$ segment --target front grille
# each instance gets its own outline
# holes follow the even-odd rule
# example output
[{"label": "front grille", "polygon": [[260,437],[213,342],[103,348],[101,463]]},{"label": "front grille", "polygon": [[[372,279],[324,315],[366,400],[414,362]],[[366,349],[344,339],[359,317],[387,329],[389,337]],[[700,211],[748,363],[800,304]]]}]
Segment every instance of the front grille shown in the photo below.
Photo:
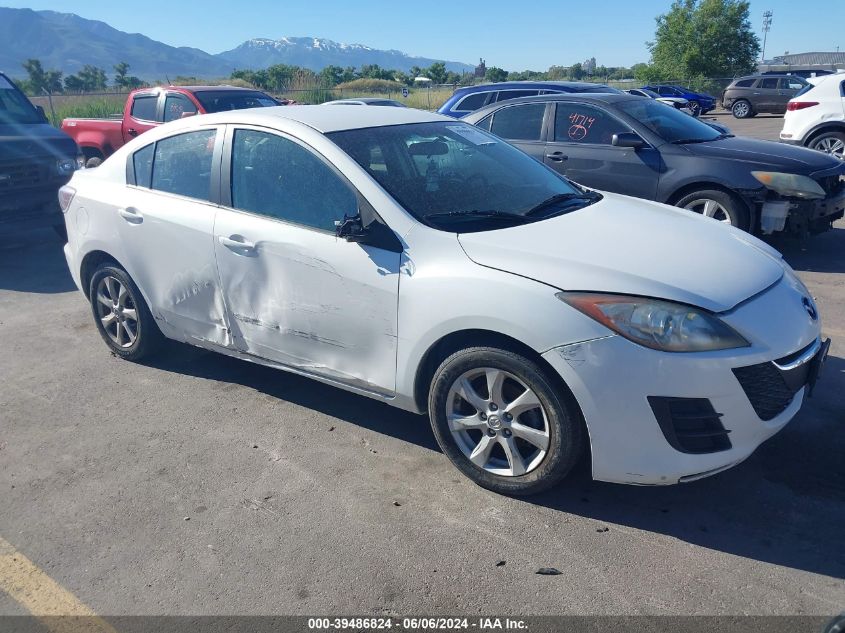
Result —
[{"label": "front grille", "polygon": [[691,454],[703,454],[728,450],[732,446],[728,435],[730,431],[725,429],[721,421],[722,414],[715,411],[710,401],[705,398],[685,398],[648,396],[648,401],[664,436],[669,444],[678,451]]},{"label": "front grille", "polygon": [[14,161],[16,162],[0,163],[0,192],[36,187],[45,180],[46,172],[45,166],[40,163],[28,161]]},{"label": "front grille", "polygon": [[787,409],[796,392],[788,386],[781,372],[774,364],[768,362],[745,367],[736,368],[732,370],[755,411],[760,419],[767,421],[773,419]]}]

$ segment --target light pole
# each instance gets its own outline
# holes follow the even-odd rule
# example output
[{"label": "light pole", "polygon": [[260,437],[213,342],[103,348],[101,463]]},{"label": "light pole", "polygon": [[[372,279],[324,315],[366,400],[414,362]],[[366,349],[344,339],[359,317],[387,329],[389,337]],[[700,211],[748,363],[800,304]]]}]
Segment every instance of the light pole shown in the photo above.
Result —
[{"label": "light pole", "polygon": [[771,27],[773,12],[772,10],[768,10],[763,13],[763,30],[764,38],[763,42],[761,58],[761,62],[765,62],[765,54],[767,35]]}]

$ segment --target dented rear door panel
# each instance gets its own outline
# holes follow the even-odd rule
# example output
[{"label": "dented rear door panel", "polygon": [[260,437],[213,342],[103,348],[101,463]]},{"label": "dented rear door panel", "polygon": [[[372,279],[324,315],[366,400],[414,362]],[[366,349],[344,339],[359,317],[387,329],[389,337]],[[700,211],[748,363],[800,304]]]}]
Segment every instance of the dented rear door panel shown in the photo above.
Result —
[{"label": "dented rear door panel", "polygon": [[[395,391],[399,254],[342,240],[329,233],[222,207],[216,218],[214,247],[234,345],[241,351],[382,395],[390,395]],[[245,242],[249,247],[239,248],[233,242]]]}]

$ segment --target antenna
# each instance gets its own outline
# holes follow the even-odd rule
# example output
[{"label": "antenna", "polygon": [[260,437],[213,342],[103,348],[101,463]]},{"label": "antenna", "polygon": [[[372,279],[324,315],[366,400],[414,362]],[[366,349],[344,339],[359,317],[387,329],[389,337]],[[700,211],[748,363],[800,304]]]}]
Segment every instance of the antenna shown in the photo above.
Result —
[{"label": "antenna", "polygon": [[763,42],[761,57],[761,61],[765,62],[765,51],[766,47],[767,35],[771,28],[773,12],[772,10],[766,10],[763,14],[763,24],[762,28],[764,37]]}]

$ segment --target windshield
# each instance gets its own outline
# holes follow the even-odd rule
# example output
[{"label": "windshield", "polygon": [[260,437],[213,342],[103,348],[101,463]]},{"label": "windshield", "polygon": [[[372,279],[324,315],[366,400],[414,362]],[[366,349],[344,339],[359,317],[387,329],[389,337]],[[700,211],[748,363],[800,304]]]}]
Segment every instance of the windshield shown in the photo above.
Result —
[{"label": "windshield", "polygon": [[666,141],[674,143],[690,143],[710,141],[720,138],[722,134],[703,122],[678,110],[652,100],[637,99],[618,103],[617,107]]},{"label": "windshield", "polygon": [[25,96],[18,90],[4,77],[0,76],[0,124],[39,124],[44,122],[40,114]]},{"label": "windshield", "polygon": [[263,92],[255,91],[244,91],[222,90],[220,91],[199,91],[193,94],[202,105],[204,110],[208,113],[263,107],[269,107],[281,105],[278,101]]},{"label": "windshield", "polygon": [[494,136],[464,123],[433,122],[341,131],[326,135],[357,162],[391,195],[413,215],[426,224],[448,231],[465,232],[485,230],[542,219],[580,208],[600,198],[597,194],[582,190],[524,153]]}]

